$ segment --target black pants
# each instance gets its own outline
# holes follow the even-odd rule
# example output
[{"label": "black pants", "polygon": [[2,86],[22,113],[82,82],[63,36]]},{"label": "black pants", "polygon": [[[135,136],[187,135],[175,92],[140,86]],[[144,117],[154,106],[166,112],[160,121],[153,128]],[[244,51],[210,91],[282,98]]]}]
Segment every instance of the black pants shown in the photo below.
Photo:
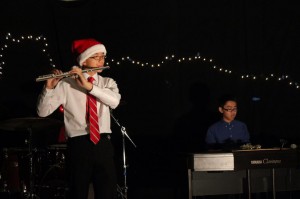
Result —
[{"label": "black pants", "polygon": [[70,199],[87,199],[88,195],[89,186],[92,181],[93,184],[95,199],[112,199],[115,197],[117,188],[116,187],[117,183],[115,166],[114,161],[114,150],[109,136],[102,134],[100,141],[96,145],[90,141],[89,136],[80,136],[68,139],[67,148],[67,154],[66,165],[69,184],[69,190],[68,194]]}]

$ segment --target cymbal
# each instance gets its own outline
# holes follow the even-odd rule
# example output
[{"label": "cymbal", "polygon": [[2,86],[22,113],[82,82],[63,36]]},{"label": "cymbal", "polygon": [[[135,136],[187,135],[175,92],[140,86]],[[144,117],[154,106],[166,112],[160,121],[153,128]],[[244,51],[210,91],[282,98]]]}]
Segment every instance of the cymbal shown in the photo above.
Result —
[{"label": "cymbal", "polygon": [[0,129],[8,131],[26,130],[29,129],[43,129],[53,127],[58,127],[62,125],[63,124],[61,121],[54,119],[48,118],[32,117],[28,117],[26,118],[16,118],[3,121],[0,121]]}]

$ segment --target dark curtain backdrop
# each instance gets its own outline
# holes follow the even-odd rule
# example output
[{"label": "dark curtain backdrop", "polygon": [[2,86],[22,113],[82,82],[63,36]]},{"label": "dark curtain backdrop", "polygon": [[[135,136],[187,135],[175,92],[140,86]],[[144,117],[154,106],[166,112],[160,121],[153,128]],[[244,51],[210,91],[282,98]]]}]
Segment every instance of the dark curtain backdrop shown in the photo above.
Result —
[{"label": "dark curtain backdrop", "polygon": [[[7,43],[4,36],[9,32],[14,37],[25,35],[43,35],[48,39],[49,51],[57,67],[67,71],[74,63],[70,50],[71,43],[75,38],[94,37],[104,43],[108,50],[108,60],[129,56],[133,60],[152,63],[159,63],[167,56],[175,54],[175,59],[157,67],[146,66],[142,67],[125,60],[120,66],[111,62],[111,69],[103,74],[114,78],[118,83],[122,96],[122,104],[113,112],[133,136],[142,140],[147,137],[160,137],[164,140],[171,140],[171,135],[178,134],[188,137],[187,143],[192,142],[200,148],[207,126],[219,118],[216,105],[217,96],[230,91],[239,97],[239,108],[238,119],[245,121],[248,125],[254,143],[265,143],[272,146],[279,144],[279,139],[284,138],[294,142],[299,142],[299,104],[300,90],[287,83],[300,81],[299,68],[299,7],[291,1],[277,2],[265,0],[261,1],[243,0],[208,0],[196,2],[190,1],[157,1],[143,2],[127,1],[119,2],[84,0],[76,2],[66,2],[51,0],[40,1],[34,0],[5,0],[0,3],[1,46]],[[36,97],[43,85],[33,81],[38,75],[47,74],[49,69],[48,59],[40,51],[40,44],[28,41],[17,44],[13,44],[1,51],[6,65],[2,65],[0,82],[2,95],[0,103],[2,120],[20,117],[36,117],[35,109]],[[176,62],[179,57],[192,57],[196,55],[213,59],[213,63],[197,61]],[[276,80],[265,81],[264,76],[269,74],[280,75],[289,75],[289,80]],[[232,75],[213,69],[213,65],[233,71]],[[241,79],[241,75],[255,74],[257,79]],[[260,101],[255,101],[252,97],[258,97]],[[54,117],[60,117],[58,112]]]}]

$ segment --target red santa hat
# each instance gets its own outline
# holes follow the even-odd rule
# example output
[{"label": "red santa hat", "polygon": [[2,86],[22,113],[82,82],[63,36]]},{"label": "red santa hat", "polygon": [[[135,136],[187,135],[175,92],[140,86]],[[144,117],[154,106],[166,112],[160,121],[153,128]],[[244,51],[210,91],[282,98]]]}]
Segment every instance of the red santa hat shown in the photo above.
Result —
[{"label": "red santa hat", "polygon": [[81,67],[83,62],[94,54],[97,53],[104,53],[105,56],[107,52],[105,46],[101,43],[95,40],[95,39],[90,38],[88,39],[75,40],[72,45],[72,51],[77,57],[77,61]]}]

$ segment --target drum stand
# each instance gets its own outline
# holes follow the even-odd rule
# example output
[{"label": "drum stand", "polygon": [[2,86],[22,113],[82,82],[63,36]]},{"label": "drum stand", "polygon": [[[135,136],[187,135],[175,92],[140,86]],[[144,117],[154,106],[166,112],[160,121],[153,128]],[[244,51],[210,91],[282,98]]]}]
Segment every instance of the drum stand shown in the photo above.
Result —
[{"label": "drum stand", "polygon": [[122,199],[127,199],[127,189],[128,191],[127,182],[127,170],[126,153],[125,140],[125,136],[127,137],[134,146],[135,148],[136,146],[132,140],[131,139],[126,132],[126,131],[125,127],[121,126],[118,121],[113,115],[111,109],[111,116],[117,125],[121,128],[122,136],[122,143],[123,161],[123,167],[124,183],[124,187],[119,187],[121,186],[117,185],[117,190],[119,194],[120,194]]},{"label": "drum stand", "polygon": [[[33,160],[34,152],[36,152],[36,149],[33,150],[33,129],[39,129],[59,127],[63,124],[62,123],[61,121],[48,118],[42,118],[29,117],[25,118],[19,118],[11,119],[3,121],[0,121],[0,129],[6,131],[17,131],[21,130],[29,134],[28,140],[25,141],[26,145],[27,143],[29,148],[28,155],[25,157],[29,157],[29,187],[28,191],[26,186],[22,187],[22,198],[31,199],[39,199],[40,197],[35,194],[35,189],[34,191],[35,186],[34,171],[34,167]],[[19,139],[16,137],[14,137],[14,140]]]},{"label": "drum stand", "polygon": [[33,167],[34,169],[33,160],[33,154],[34,150],[32,148],[32,129],[31,127],[27,128],[27,129],[29,133],[29,137],[27,143],[28,143],[29,151],[29,155],[28,153],[29,159],[29,189],[28,193],[27,190],[23,190],[24,194],[24,197],[27,199],[32,199],[37,198],[35,199],[40,199],[34,192],[34,178]]}]

